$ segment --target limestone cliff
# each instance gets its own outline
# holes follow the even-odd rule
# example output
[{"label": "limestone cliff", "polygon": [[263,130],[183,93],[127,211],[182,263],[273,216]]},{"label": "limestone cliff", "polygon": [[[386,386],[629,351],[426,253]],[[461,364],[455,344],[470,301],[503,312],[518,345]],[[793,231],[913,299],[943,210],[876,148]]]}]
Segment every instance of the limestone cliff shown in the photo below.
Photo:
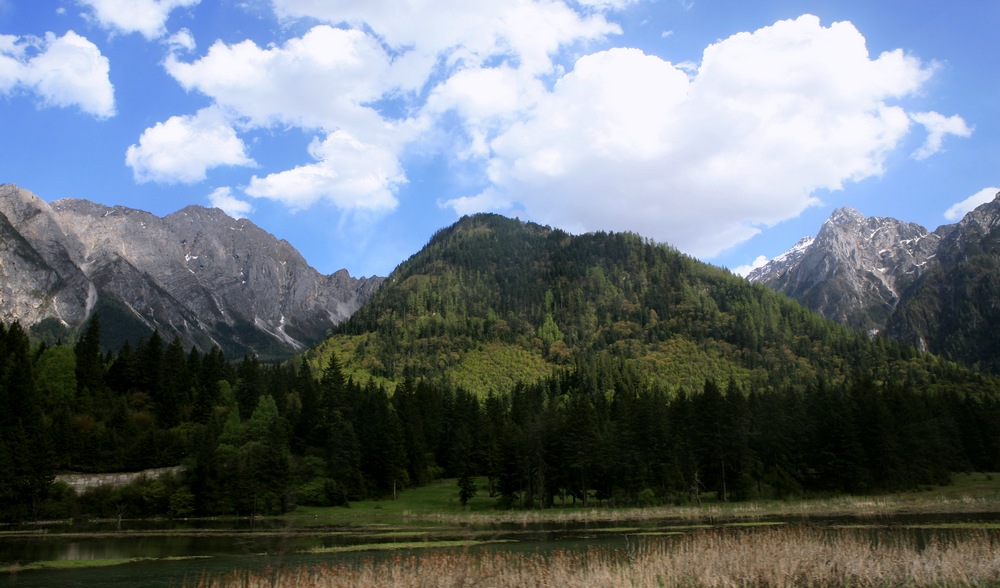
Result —
[{"label": "limestone cliff", "polygon": [[382,278],[352,278],[345,270],[322,276],[287,242],[274,237],[246,219],[234,219],[218,209],[191,206],[162,218],[147,212],[119,206],[111,207],[84,200],[59,200],[50,205],[29,192],[10,184],[0,186],[0,311],[6,321],[17,320],[46,331],[60,326],[71,332],[79,328],[92,312],[100,313],[107,338],[126,340],[157,329],[166,340],[179,335],[185,343],[207,349],[216,344],[230,357],[250,352],[270,357],[282,357],[322,340],[329,329],[350,316],[381,284]]}]

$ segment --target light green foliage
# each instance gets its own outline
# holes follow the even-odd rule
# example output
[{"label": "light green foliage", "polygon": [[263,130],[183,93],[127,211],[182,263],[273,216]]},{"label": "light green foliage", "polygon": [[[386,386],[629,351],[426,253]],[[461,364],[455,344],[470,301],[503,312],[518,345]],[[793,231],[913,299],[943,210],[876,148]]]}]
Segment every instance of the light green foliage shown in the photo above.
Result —
[{"label": "light green foliage", "polygon": [[245,437],[245,428],[241,423],[238,410],[230,410],[227,416],[221,433],[218,438],[218,443],[233,446],[237,446],[243,444]]},{"label": "light green foliage", "polygon": [[555,369],[538,352],[507,344],[497,342],[484,345],[464,354],[458,363],[449,373],[451,381],[457,386],[484,397],[490,394],[507,394],[517,383],[534,383],[552,374]]},{"label": "light green foliage", "polygon": [[75,399],[77,385],[75,373],[76,357],[72,347],[64,345],[58,345],[46,349],[38,359],[36,381],[39,393],[46,399],[46,404],[53,410],[66,410],[73,405]]},{"label": "light green foliage", "polygon": [[246,426],[247,436],[248,441],[255,441],[266,444],[280,442],[284,439],[281,420],[276,403],[270,395],[264,395],[259,401]]}]

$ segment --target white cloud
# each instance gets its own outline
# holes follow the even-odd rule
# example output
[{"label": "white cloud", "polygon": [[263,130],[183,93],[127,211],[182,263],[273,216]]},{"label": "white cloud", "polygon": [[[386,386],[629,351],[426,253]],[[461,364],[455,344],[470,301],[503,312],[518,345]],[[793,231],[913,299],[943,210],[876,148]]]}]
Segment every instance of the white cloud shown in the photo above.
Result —
[{"label": "white cloud", "polygon": [[181,52],[193,52],[196,48],[196,41],[188,28],[183,28],[171,36],[165,41],[172,53]]},{"label": "white cloud", "polygon": [[257,126],[286,125],[310,129],[332,130],[345,128],[356,134],[379,134],[388,132],[389,124],[367,103],[377,100],[393,88],[385,81],[390,59],[374,38],[360,31],[339,29],[322,25],[313,28],[301,37],[289,40],[282,46],[261,48],[251,41],[230,45],[216,41],[204,57],[190,63],[182,61],[172,54],[165,61],[166,70],[186,89],[198,91]]},{"label": "white cloud", "polygon": [[507,66],[491,68],[473,68],[460,71],[436,87],[427,100],[424,112],[439,116],[445,112],[454,111],[464,119],[465,131],[469,139],[468,148],[460,156],[464,158],[471,156],[486,157],[489,153],[488,142],[501,130],[520,117],[521,113],[530,108],[544,96],[544,89],[540,81],[530,75]]},{"label": "white cloud", "polygon": [[197,5],[201,0],[77,0],[79,4],[91,8],[94,17],[103,27],[120,31],[127,34],[137,32],[149,39],[161,38],[166,32],[166,23],[173,9]]},{"label": "white cloud", "polygon": [[233,196],[231,188],[227,187],[222,187],[214,190],[208,197],[212,207],[218,208],[222,210],[227,214],[235,218],[246,218],[249,213],[253,212],[254,208],[251,203],[239,199]]},{"label": "white cloud", "polygon": [[640,0],[576,0],[576,4],[593,9],[604,10],[621,10],[631,4],[637,3]]},{"label": "white cloud", "polygon": [[109,77],[109,61],[92,42],[70,30],[62,38],[49,33],[43,38],[0,35],[0,93],[7,94],[19,90],[37,94],[43,106],[58,107],[78,106],[81,110],[99,118],[107,118],[115,115],[114,89]]},{"label": "white cloud", "polygon": [[923,112],[921,113],[911,113],[910,116],[913,121],[924,126],[928,133],[927,137],[923,145],[911,155],[914,159],[923,160],[935,154],[941,150],[944,137],[949,134],[961,137],[970,137],[973,129],[967,125],[963,118],[957,115],[947,117],[936,112]]},{"label": "white cloud", "polygon": [[490,190],[474,196],[467,196],[449,200],[438,203],[440,207],[453,209],[459,215],[469,215],[486,210],[500,210],[510,208],[513,204],[510,200],[497,193],[496,191]]},{"label": "white cloud", "polygon": [[406,181],[398,155],[420,126],[414,121],[389,119],[369,104],[393,93],[394,85],[389,79],[390,57],[373,37],[363,32],[320,25],[278,47],[261,48],[249,40],[232,46],[217,41],[205,56],[188,64],[169,54],[164,66],[185,88],[202,92],[221,107],[238,115],[247,126],[269,128],[284,126],[323,131],[327,139],[314,141],[308,150],[314,161],[291,169],[252,178],[246,192],[249,196],[274,199],[297,211],[324,199],[341,208],[386,211],[396,207],[396,187]]},{"label": "white cloud", "polygon": [[460,71],[436,87],[429,98],[427,109],[434,112],[442,112],[453,108],[468,121],[481,122],[488,119],[509,117],[534,104],[541,97],[543,90],[540,82],[536,79],[508,66],[501,66],[493,68],[476,68]]},{"label": "white cloud", "polygon": [[731,271],[735,274],[744,277],[748,276],[752,271],[766,265],[769,260],[766,256],[760,255],[750,264],[738,266]]},{"label": "white cloud", "polygon": [[808,15],[748,33],[741,33],[707,47],[695,73],[637,50],[616,49],[585,56],[521,119],[499,133],[489,146],[488,174],[491,185],[479,195],[450,202],[467,213],[473,203],[507,203],[534,220],[574,230],[631,230],[671,244],[698,257],[710,257],[751,237],[763,227],[791,218],[817,202],[814,191],[840,189],[844,183],[882,174],[885,156],[899,145],[911,126],[908,114],[891,100],[917,92],[934,70],[899,50],[870,57],[863,36],[848,22],[822,27],[818,18]]},{"label": "white cloud", "polygon": [[620,28],[595,11],[624,7],[632,0],[583,0],[589,14],[581,14],[562,1],[506,0],[445,0],[434,2],[419,0],[348,0],[337,2],[318,0],[273,0],[275,12],[281,17],[290,18],[309,17],[334,24],[347,23],[358,28],[369,27],[392,48],[419,56],[414,62],[422,65],[421,80],[425,80],[439,55],[446,55],[450,64],[465,67],[479,67],[487,60],[498,56],[509,58],[525,70],[534,73],[552,70],[551,56],[563,45],[587,39],[597,39],[620,32]]},{"label": "white cloud", "polygon": [[944,214],[945,219],[954,222],[961,220],[967,213],[973,210],[980,205],[993,201],[1000,193],[1000,188],[996,187],[987,187],[962,201],[951,206]]},{"label": "white cloud", "polygon": [[208,169],[220,166],[250,166],[255,164],[246,154],[244,145],[225,116],[218,108],[211,107],[200,110],[194,115],[172,117],[145,130],[139,140],[139,144],[130,146],[126,154],[126,164],[131,168],[137,182],[192,183],[204,180]]},{"label": "white cloud", "polygon": [[309,150],[316,162],[261,178],[254,176],[245,192],[252,197],[274,199],[294,210],[304,210],[320,200],[327,201],[344,210],[357,209],[376,212],[392,210],[398,203],[395,193],[396,188],[407,180],[394,153],[377,145],[363,143],[344,131],[336,131],[322,141],[314,139]]},{"label": "white cloud", "polygon": [[[309,149],[313,162],[251,179],[246,194],[276,200],[300,210],[322,199],[344,209],[383,211],[395,208],[397,187],[407,181],[399,160],[404,149],[418,139],[437,116],[454,109],[461,111],[468,140],[464,157],[488,155],[488,142],[522,110],[534,103],[544,90],[536,75],[557,72],[551,58],[565,46],[621,32],[618,26],[607,21],[600,11],[619,9],[636,0],[584,0],[573,5],[553,0],[447,0],[430,4],[417,0],[350,0],[335,3],[312,0],[272,0],[274,12],[284,19],[305,18],[320,21],[302,36],[264,47],[249,40],[232,45],[218,41],[199,59],[181,59],[180,49],[190,50],[194,39],[175,36],[163,66],[185,89],[203,94],[250,128],[297,128],[321,133]],[[423,98],[430,89],[432,106]]]}]

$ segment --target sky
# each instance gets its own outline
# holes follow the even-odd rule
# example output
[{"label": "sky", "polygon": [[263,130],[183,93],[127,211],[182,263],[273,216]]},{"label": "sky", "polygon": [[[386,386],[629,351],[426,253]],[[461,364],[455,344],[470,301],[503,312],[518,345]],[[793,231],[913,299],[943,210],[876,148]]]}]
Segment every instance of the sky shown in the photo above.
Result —
[{"label": "sky", "polygon": [[345,268],[354,276],[386,275],[465,213],[495,212],[577,233],[627,230],[741,274],[815,233],[834,209],[849,205],[867,216],[891,216],[933,228],[953,222],[1000,190],[1000,44],[1000,2],[986,0],[509,0],[0,0],[0,183],[14,183],[49,201],[74,197],[166,215],[192,204],[217,207],[246,218],[294,246],[323,274]]}]

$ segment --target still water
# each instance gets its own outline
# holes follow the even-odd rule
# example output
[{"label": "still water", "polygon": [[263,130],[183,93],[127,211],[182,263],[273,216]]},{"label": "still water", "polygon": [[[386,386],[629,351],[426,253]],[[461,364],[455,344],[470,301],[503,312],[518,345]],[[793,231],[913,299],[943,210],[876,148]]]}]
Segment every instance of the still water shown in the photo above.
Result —
[{"label": "still water", "polygon": [[[754,527],[739,523],[714,522],[708,526],[673,520],[630,523],[570,524],[545,523],[522,525],[445,526],[418,522],[397,526],[296,525],[283,521],[260,524],[202,521],[192,523],[136,522],[121,529],[106,525],[55,525],[43,527],[0,527],[0,567],[35,562],[83,562],[140,560],[111,566],[0,572],[0,588],[12,587],[27,588],[56,586],[121,587],[179,587],[207,574],[219,574],[239,570],[313,565],[324,562],[366,562],[395,553],[386,547],[393,544],[411,550],[448,541],[472,545],[458,549],[497,549],[533,552],[601,547],[623,547],[648,535],[667,536],[732,525],[732,532],[750,532]],[[880,542],[908,541],[921,546],[933,537],[951,537],[971,529],[1000,527],[999,514],[928,515],[795,520],[786,518],[758,522],[789,525],[807,525],[832,532],[863,533]]]}]

